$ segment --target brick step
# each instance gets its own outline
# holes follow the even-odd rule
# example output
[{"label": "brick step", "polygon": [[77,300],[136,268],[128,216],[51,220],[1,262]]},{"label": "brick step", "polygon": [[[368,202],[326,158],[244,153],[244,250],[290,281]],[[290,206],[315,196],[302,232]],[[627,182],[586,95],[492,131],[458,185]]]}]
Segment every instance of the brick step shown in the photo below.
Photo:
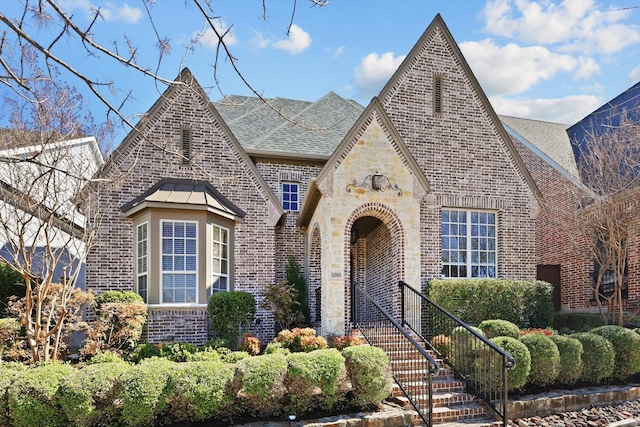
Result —
[{"label": "brick step", "polygon": [[[446,392],[464,392],[466,384],[463,382],[448,377],[443,379],[435,378],[432,384],[433,393]],[[414,390],[424,390],[428,385],[428,380],[419,380],[417,381],[407,381],[403,382],[403,387],[409,391]],[[397,393],[401,394],[404,392],[396,385],[393,387],[395,392],[397,387]]]},{"label": "brick step", "polygon": [[472,402],[464,402],[466,403],[454,404],[447,406],[433,408],[433,420],[434,424],[437,423],[454,422],[479,418],[487,418],[487,411],[486,407],[478,403]]},{"label": "brick step", "polygon": [[503,425],[502,421],[497,421],[489,417],[482,417],[466,420],[461,420],[456,422],[452,422],[436,423],[440,427],[502,427]]},{"label": "brick step", "polygon": [[[423,359],[414,360],[408,359],[404,359],[394,360],[390,360],[391,366],[394,372],[399,371],[407,371],[424,370],[427,362]],[[444,375],[453,375],[453,370],[441,360],[435,359],[438,366],[438,370],[435,374],[435,376]]]}]

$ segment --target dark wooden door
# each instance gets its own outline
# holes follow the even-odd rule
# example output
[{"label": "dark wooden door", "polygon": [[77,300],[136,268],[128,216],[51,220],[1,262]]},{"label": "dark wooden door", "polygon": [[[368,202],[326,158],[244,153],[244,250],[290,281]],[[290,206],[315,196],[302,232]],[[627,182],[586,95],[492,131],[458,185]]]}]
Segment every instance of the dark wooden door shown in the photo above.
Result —
[{"label": "dark wooden door", "polygon": [[547,282],[553,285],[553,298],[554,308],[556,312],[561,310],[561,265],[537,265],[537,279]]}]

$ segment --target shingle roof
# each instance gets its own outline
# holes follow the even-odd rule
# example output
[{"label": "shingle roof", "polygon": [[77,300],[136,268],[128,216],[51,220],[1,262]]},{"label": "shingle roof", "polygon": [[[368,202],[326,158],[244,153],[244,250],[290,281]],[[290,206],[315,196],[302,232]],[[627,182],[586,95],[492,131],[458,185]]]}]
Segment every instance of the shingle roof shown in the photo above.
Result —
[{"label": "shingle roof", "polygon": [[527,140],[531,143],[574,177],[579,177],[578,172],[570,141],[567,132],[570,125],[506,116],[499,116],[500,120],[511,129]]},{"label": "shingle roof", "polygon": [[317,101],[311,102],[279,98],[267,99],[268,105],[256,97],[230,96],[213,103],[216,108],[245,150],[250,154],[264,152],[284,153],[305,156],[329,157],[340,143],[365,108],[354,101],[342,98],[333,92],[329,92]]}]

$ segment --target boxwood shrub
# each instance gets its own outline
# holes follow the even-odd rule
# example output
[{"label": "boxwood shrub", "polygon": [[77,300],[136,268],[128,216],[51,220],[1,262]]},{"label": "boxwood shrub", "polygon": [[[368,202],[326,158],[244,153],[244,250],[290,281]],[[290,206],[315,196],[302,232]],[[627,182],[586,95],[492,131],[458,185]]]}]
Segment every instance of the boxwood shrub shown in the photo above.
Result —
[{"label": "boxwood shrub", "polygon": [[281,354],[269,354],[260,356],[246,358],[237,362],[234,378],[231,385],[231,389],[236,399],[236,406],[239,411],[259,417],[268,417],[281,414],[286,390],[284,384],[288,366],[286,357]]},{"label": "boxwood shrub", "polygon": [[531,368],[527,383],[541,387],[545,387],[555,382],[559,374],[560,368],[560,354],[556,344],[547,336],[539,333],[534,333],[521,336],[520,341],[528,347],[531,358]]},{"label": "boxwood shrub", "polygon": [[153,425],[156,416],[165,409],[165,403],[162,397],[166,387],[170,372],[177,367],[177,363],[164,359],[152,358],[143,360],[137,365],[132,366],[129,370],[122,375],[121,380],[123,384],[121,400],[122,400],[122,414],[121,418],[124,425],[131,426],[146,426]]},{"label": "boxwood shrub", "polygon": [[60,389],[60,404],[67,418],[76,426],[112,425],[116,425],[120,415],[119,407],[113,404],[119,394],[121,385],[120,377],[131,368],[127,363],[115,362],[117,363],[99,363],[88,365],[81,369],[77,369],[72,372]]},{"label": "boxwood shrub", "polygon": [[631,330],[621,326],[611,325],[605,325],[589,331],[605,338],[612,344],[615,354],[614,365],[614,369],[611,376],[612,380],[623,381],[640,372],[640,336]]},{"label": "boxwood shrub", "polygon": [[2,363],[0,360],[0,427],[9,427],[10,423],[8,401],[8,389],[20,372],[26,369],[22,363]]},{"label": "boxwood shrub", "polygon": [[560,356],[559,374],[556,381],[556,384],[568,386],[572,386],[580,379],[582,371],[582,361],[583,347],[580,341],[572,337],[557,335],[551,335],[549,338],[555,343],[558,349]]},{"label": "boxwood shrub", "polygon": [[293,353],[287,356],[288,370],[286,385],[289,392],[289,401],[287,405],[287,412],[299,415],[312,411],[318,408],[329,410],[335,409],[343,399],[346,391],[345,382],[346,377],[345,360],[339,350],[335,349],[316,350],[308,353]]},{"label": "boxwood shrub", "polygon": [[490,320],[485,320],[480,323],[478,327],[483,333],[487,338],[501,337],[506,336],[518,339],[520,335],[520,328],[515,324],[511,322],[505,320],[499,319],[492,319]]},{"label": "boxwood shrub", "polygon": [[166,391],[164,395],[167,403],[167,422],[196,422],[212,418],[223,419],[226,411],[233,401],[233,397],[227,391],[227,387],[233,378],[234,366],[220,361],[202,361],[181,363],[170,372]]},{"label": "boxwood shrub", "polygon": [[[511,391],[521,389],[526,383],[530,373],[531,367],[531,355],[527,346],[517,339],[510,336],[500,336],[491,338],[491,341],[503,350],[510,354],[515,359],[516,363],[514,368],[508,371],[508,390]],[[501,369],[502,365],[496,368]]]},{"label": "boxwood shrub", "polygon": [[351,403],[360,408],[365,408],[377,405],[386,399],[389,395],[392,388],[392,377],[389,359],[386,353],[380,348],[369,346],[354,346],[345,348],[342,353],[345,358],[345,362],[348,376],[352,386],[352,394]]},{"label": "boxwood shrub", "polygon": [[581,342],[583,347],[582,362],[582,372],[580,378],[581,381],[591,384],[600,384],[605,379],[610,377],[613,373],[615,362],[615,353],[612,344],[606,339],[600,335],[589,332],[582,332],[570,335],[570,337],[577,339]]},{"label": "boxwood shrub", "polygon": [[[473,333],[469,332],[466,328],[460,326],[453,329],[451,335],[451,342],[449,359],[454,367],[464,373],[468,373],[472,371],[475,364],[476,354],[478,339]],[[471,329],[481,336],[483,333],[479,328],[471,327]]]},{"label": "boxwood shrub", "polygon": [[52,362],[34,366],[19,373],[8,387],[8,404],[11,427],[30,427],[41,425],[46,420],[47,426],[56,427],[69,425],[64,413],[58,403],[58,390],[74,370],[70,365]]}]

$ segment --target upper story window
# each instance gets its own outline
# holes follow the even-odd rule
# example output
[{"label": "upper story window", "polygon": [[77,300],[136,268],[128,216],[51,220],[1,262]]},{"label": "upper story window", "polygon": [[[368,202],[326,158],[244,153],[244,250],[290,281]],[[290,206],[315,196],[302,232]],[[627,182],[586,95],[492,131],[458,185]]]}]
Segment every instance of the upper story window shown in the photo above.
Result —
[{"label": "upper story window", "polygon": [[441,247],[442,269],[441,273],[443,277],[484,278],[488,277],[492,278],[497,277],[497,231],[496,216],[495,212],[447,209],[441,211]]},{"label": "upper story window", "polygon": [[149,239],[148,230],[148,221],[137,225],[137,236],[136,257],[137,261],[136,266],[136,280],[137,292],[142,298],[144,302],[147,302],[148,294],[148,237]]},{"label": "upper story window", "polygon": [[299,198],[299,184],[291,182],[282,182],[282,201],[283,209],[287,211],[300,211]]},{"label": "upper story window", "polygon": [[197,223],[182,221],[161,221],[162,237],[162,303],[197,303]]},{"label": "upper story window", "polygon": [[212,282],[210,288],[210,293],[225,291],[229,290],[229,229],[217,225],[213,225],[212,230]]}]

